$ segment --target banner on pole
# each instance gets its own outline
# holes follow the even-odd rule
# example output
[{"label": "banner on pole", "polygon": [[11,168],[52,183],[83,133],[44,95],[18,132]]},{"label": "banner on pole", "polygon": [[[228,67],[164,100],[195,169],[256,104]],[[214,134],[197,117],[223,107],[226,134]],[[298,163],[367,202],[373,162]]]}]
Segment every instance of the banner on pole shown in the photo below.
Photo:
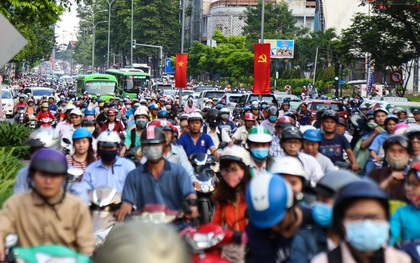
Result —
[{"label": "banner on pole", "polygon": [[277,58],[293,58],[294,56],[294,40],[284,40],[270,39],[266,39],[265,38],[264,43],[268,43],[272,46],[270,47],[271,51],[271,56],[270,56],[272,59]]},{"label": "banner on pole", "polygon": [[270,94],[270,44],[266,43],[261,44],[256,42],[254,45],[254,78],[253,93],[258,94]]},{"label": "banner on pole", "polygon": [[176,54],[176,58],[175,77],[175,87],[178,88],[186,88],[187,86],[187,68],[188,54]]}]

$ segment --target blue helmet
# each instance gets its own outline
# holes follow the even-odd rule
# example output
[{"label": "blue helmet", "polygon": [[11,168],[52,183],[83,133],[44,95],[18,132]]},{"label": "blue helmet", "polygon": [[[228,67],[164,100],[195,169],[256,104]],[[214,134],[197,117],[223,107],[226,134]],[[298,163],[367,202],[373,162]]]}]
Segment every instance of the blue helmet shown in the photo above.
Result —
[{"label": "blue helmet", "polygon": [[246,105],[243,109],[243,111],[246,111],[251,110],[251,107],[247,106]]},{"label": "blue helmet", "polygon": [[306,140],[316,142],[321,142],[322,140],[322,136],[319,130],[315,129],[307,129],[303,134],[303,138]]},{"label": "blue helmet", "polygon": [[158,118],[169,118],[169,115],[167,111],[165,110],[160,110],[158,113]]},{"label": "blue helmet", "polygon": [[226,107],[226,106],[222,104],[218,104],[216,107],[216,109],[220,110],[221,109]]},{"label": "blue helmet", "polygon": [[84,114],[87,115],[94,115],[96,114],[95,109],[91,107],[87,107],[86,109],[85,107],[85,111]]},{"label": "blue helmet", "polygon": [[92,138],[92,134],[91,133],[88,129],[84,128],[78,128],[73,134],[72,139],[73,141],[77,139],[86,138]]},{"label": "blue helmet", "polygon": [[154,103],[150,105],[149,108],[150,110],[159,109],[159,106],[156,104]]},{"label": "blue helmet", "polygon": [[252,179],[246,192],[246,200],[248,205],[249,219],[256,227],[264,229],[269,228],[281,222],[289,208],[293,206],[294,202],[294,197],[293,192],[289,184],[280,176],[268,174],[264,174]]}]

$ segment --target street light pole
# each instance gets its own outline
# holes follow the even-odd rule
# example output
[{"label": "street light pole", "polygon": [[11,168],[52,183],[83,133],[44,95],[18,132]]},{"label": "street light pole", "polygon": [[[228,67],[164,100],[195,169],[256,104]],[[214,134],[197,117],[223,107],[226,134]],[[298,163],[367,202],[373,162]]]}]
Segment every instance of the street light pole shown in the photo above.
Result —
[{"label": "street light pole", "polygon": [[111,6],[114,1],[115,0],[108,1],[110,0],[107,0],[109,7],[108,14],[109,12],[108,19],[108,35],[107,52],[107,68],[110,68],[109,62],[110,48],[110,28],[111,12]]},{"label": "street light pole", "polygon": [[133,67],[133,43],[132,45],[133,41],[133,19],[134,7],[134,3],[133,5],[134,0],[131,0],[131,34],[130,51],[130,59],[131,67]]},{"label": "street light pole", "polygon": [[264,43],[264,21],[265,5],[265,0],[262,0],[261,17],[261,30],[260,43]]},{"label": "street light pole", "polygon": [[[144,44],[135,43],[134,45],[139,46],[149,47],[154,48],[159,48],[159,56],[160,56],[159,60],[160,66],[162,65],[163,46],[154,45]],[[161,66],[160,68],[159,73],[159,77],[162,77],[162,67]]]},{"label": "street light pole", "polygon": [[317,66],[317,62],[319,49],[319,45],[318,47],[317,45],[316,52],[314,67],[313,81],[312,86],[316,85],[315,84],[316,72]]}]

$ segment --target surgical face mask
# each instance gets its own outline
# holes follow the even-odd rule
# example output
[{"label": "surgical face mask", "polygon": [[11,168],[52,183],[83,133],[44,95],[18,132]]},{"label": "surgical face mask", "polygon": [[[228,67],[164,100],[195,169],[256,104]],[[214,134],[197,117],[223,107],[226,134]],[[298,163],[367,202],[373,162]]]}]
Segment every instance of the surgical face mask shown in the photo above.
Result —
[{"label": "surgical face mask", "polygon": [[211,121],[210,123],[209,121],[209,126],[213,128],[217,127],[219,124],[219,122],[217,122]]},{"label": "surgical face mask", "polygon": [[91,132],[92,134],[95,130],[95,127],[93,126],[84,127],[86,126],[82,127],[85,128]]},{"label": "surgical face mask", "polygon": [[328,227],[331,225],[332,221],[332,214],[333,210],[331,205],[325,203],[317,202],[316,202],[312,209],[313,220],[314,219],[316,223],[323,227]]},{"label": "surgical face mask", "polygon": [[408,160],[408,158],[402,158],[398,157],[396,158],[392,158],[388,156],[386,156],[385,159],[387,162],[390,168],[397,170],[405,170],[403,169],[407,166]]},{"label": "surgical face mask", "polygon": [[228,119],[229,115],[230,114],[221,114],[221,119],[225,121]]},{"label": "surgical face mask", "polygon": [[137,121],[136,119],[135,125],[136,123],[136,128],[139,129],[144,129],[146,127],[147,123],[147,121],[143,119],[138,119]]},{"label": "surgical face mask", "polygon": [[146,157],[148,161],[155,162],[159,161],[163,156],[163,149],[161,145],[146,145],[142,147],[143,156],[145,156]]},{"label": "surgical face mask", "polygon": [[244,170],[240,170],[238,171],[233,173],[231,172],[227,174],[226,174],[222,172],[222,175],[223,179],[229,187],[234,188],[236,188],[242,181],[245,173]]},{"label": "surgical face mask", "polygon": [[251,153],[252,155],[256,160],[261,161],[266,158],[268,157],[269,152],[269,148],[258,148],[254,149],[251,149]]},{"label": "surgical face mask", "polygon": [[276,122],[277,118],[276,116],[269,116],[269,121],[272,122]]},{"label": "surgical face mask", "polygon": [[119,151],[115,150],[110,151],[98,149],[97,153],[101,158],[102,161],[107,164],[112,162],[116,159],[118,152]]},{"label": "surgical face mask", "polygon": [[268,108],[267,107],[266,103],[265,105],[264,103],[261,107],[264,109]]},{"label": "surgical face mask", "polygon": [[126,108],[129,109],[131,108],[131,105],[126,105]]},{"label": "surgical face mask", "polygon": [[346,222],[344,224],[346,232],[346,240],[351,246],[360,251],[376,251],[384,244],[386,244],[389,238],[389,223],[385,221],[362,220],[360,221]]}]

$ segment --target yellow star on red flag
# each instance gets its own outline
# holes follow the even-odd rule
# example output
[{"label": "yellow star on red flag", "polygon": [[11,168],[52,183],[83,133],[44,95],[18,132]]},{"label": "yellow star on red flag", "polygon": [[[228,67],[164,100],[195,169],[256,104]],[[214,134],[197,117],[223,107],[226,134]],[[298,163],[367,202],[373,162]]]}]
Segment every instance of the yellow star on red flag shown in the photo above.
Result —
[{"label": "yellow star on red flag", "polygon": [[184,63],[182,61],[177,64],[179,65],[177,66],[182,67]]}]

